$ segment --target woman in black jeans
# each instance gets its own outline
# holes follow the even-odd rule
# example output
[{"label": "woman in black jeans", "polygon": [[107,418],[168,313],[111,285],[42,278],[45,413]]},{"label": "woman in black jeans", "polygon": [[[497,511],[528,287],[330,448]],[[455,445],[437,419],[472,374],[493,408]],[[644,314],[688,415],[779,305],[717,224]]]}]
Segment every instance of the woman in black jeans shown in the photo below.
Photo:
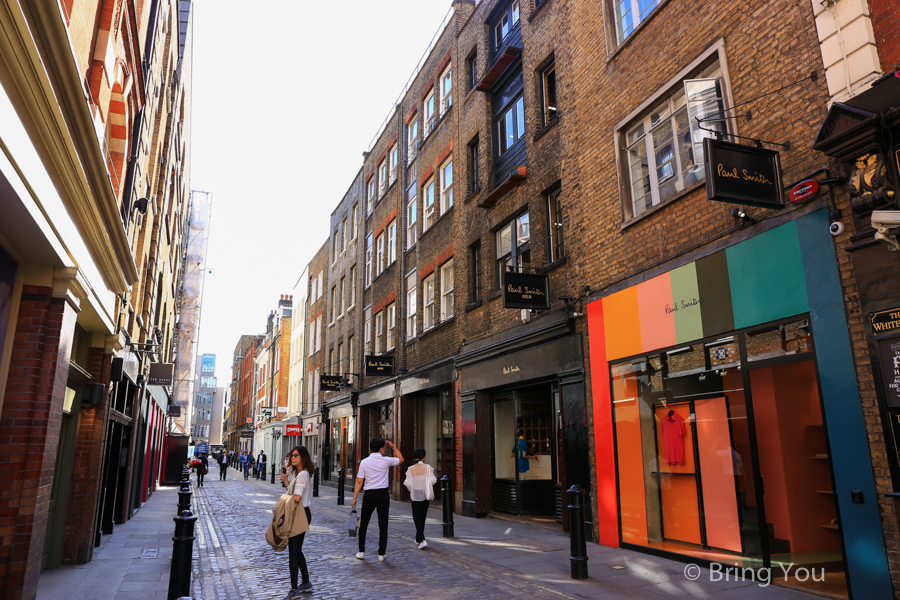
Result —
[{"label": "woman in black jeans", "polygon": [[[307,449],[302,446],[296,446],[290,454],[290,465],[280,479],[287,486],[287,493],[292,494],[295,502],[302,502],[308,522],[311,522],[311,513],[309,507],[311,499],[311,479],[315,469],[312,459]],[[289,566],[291,581],[291,590],[285,598],[287,600],[312,591],[314,586],[310,583],[307,563],[302,550],[305,533],[288,538]],[[298,587],[298,567],[302,577],[302,582]]]}]

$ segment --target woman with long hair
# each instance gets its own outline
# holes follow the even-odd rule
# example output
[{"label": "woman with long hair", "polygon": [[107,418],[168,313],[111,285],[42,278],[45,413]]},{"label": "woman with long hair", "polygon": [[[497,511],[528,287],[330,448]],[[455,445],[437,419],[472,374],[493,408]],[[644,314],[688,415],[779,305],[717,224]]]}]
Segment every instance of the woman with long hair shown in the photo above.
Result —
[{"label": "woman with long hair", "polygon": [[[286,485],[287,493],[293,495],[294,502],[302,502],[308,522],[311,522],[311,513],[309,508],[312,495],[312,476],[315,470],[314,464],[309,452],[304,446],[296,446],[290,453],[290,464],[280,479]],[[291,581],[291,590],[284,600],[296,597],[298,594],[312,592],[314,588],[310,582],[307,564],[302,548],[305,533],[288,538],[289,566]],[[302,582],[298,587],[298,567],[302,576]]]},{"label": "woman with long hair", "polygon": [[425,449],[420,447],[414,451],[415,464],[407,469],[404,485],[409,489],[412,508],[412,514],[416,529],[416,540],[418,549],[423,549],[428,546],[424,533],[424,529],[429,503],[434,497],[434,485],[437,481],[432,467],[425,462],[426,453]]}]

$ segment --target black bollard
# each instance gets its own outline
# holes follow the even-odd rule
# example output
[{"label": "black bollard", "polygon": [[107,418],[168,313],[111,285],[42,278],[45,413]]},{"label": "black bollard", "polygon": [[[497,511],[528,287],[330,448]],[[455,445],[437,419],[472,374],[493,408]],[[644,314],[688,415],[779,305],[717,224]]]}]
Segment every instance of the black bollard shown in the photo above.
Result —
[{"label": "black bollard", "polygon": [[343,468],[339,468],[338,471],[339,479],[338,484],[338,488],[337,505],[345,505],[345,481],[344,472],[345,472]]},{"label": "black bollard", "polygon": [[313,497],[319,497],[319,469],[317,465],[315,468],[313,483]]},{"label": "black bollard", "polygon": [[184,487],[179,490],[178,497],[178,505],[177,514],[180,515],[184,511],[190,511],[191,505],[191,500],[192,492],[189,487],[184,489]]},{"label": "black bollard", "polygon": [[174,543],[167,598],[173,600],[190,595],[192,559],[192,549],[194,537],[194,527],[197,517],[186,510],[174,518],[175,524],[175,535],[172,539]]},{"label": "black bollard", "polygon": [[588,578],[586,540],[584,530],[584,507],[583,502],[584,490],[576,484],[567,490],[569,503],[568,508],[569,514],[571,578],[579,580]]},{"label": "black bollard", "polygon": [[441,484],[442,505],[443,515],[443,537],[454,537],[454,529],[451,492],[451,481],[448,475],[444,475],[440,480]]}]

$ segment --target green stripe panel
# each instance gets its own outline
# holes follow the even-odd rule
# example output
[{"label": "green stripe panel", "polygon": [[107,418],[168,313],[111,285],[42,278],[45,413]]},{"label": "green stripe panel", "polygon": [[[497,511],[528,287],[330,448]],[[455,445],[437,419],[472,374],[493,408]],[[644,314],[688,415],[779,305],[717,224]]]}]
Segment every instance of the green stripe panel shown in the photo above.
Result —
[{"label": "green stripe panel", "polygon": [[733,315],[731,289],[729,282],[728,264],[724,250],[700,259],[694,263],[702,309],[701,315],[703,335],[697,337],[706,337],[734,331],[735,327]]},{"label": "green stripe panel", "polygon": [[676,343],[688,342],[704,337],[701,313],[705,307],[701,305],[701,298],[699,290],[695,262],[670,271],[670,279],[673,305],[678,308],[674,313],[674,319],[676,339]]},{"label": "green stripe panel", "polygon": [[740,329],[809,311],[805,277],[796,224],[792,221],[726,249],[735,329]]}]

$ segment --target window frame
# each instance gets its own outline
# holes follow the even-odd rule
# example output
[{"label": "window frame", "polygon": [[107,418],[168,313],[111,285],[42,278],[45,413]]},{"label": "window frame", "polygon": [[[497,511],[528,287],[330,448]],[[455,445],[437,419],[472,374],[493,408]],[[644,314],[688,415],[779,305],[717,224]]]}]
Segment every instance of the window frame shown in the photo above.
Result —
[{"label": "window frame", "polygon": [[376,175],[374,174],[369,180],[367,184],[366,213],[370,215],[373,210],[375,201],[377,200],[377,188]]},{"label": "window frame", "polygon": [[364,289],[372,285],[373,278],[372,270],[373,264],[373,245],[374,241],[372,231],[366,237],[365,260],[365,284]]},{"label": "window frame", "polygon": [[[423,193],[426,203],[423,207],[423,233],[431,227],[437,219],[436,209],[437,199],[435,195],[437,192],[437,185],[435,175],[427,180],[423,186]],[[430,212],[428,203],[429,197],[429,188],[430,190]]]},{"label": "window frame", "polygon": [[[530,220],[530,215],[527,210],[513,217],[502,226],[495,231],[494,242],[495,251],[494,255],[495,271],[495,289],[500,289],[502,268],[501,270],[501,264],[514,265],[516,269],[530,268],[519,264],[519,257],[531,251]],[[500,234],[508,227],[510,231],[510,251],[498,257],[498,254],[501,248],[500,243]],[[522,217],[528,217],[528,241],[522,244],[518,244],[518,235],[519,227]],[[512,270],[507,267],[507,271]],[[532,263],[529,261],[528,266]]]},{"label": "window frame", "polygon": [[468,86],[469,92],[476,88],[478,81],[478,51],[476,46],[466,60]]},{"label": "window frame", "polygon": [[377,168],[378,174],[377,176],[379,180],[378,195],[379,198],[383,197],[388,188],[389,167],[387,157],[379,163]]},{"label": "window frame", "polygon": [[[442,215],[448,211],[453,207],[453,159],[451,155],[439,168],[440,178],[441,182],[440,201],[440,214]],[[450,168],[449,185],[447,182],[446,172],[448,167]]]},{"label": "window frame", "polygon": [[342,276],[340,282],[340,314],[343,315],[347,308],[346,299],[346,277]]},{"label": "window frame", "polygon": [[332,286],[331,302],[330,321],[330,325],[334,324],[337,314],[336,310],[337,310],[336,304],[337,302],[337,286]]},{"label": "window frame", "polygon": [[561,190],[561,186],[546,194],[547,223],[548,239],[548,252],[549,262],[552,263],[565,257],[564,232],[564,213],[560,202]]},{"label": "window frame", "polygon": [[374,345],[374,354],[381,354],[382,350],[381,345],[381,341],[384,331],[384,310],[379,310],[374,316],[375,322]]},{"label": "window frame", "polygon": [[[408,190],[406,212],[407,210],[407,249],[412,248],[416,243],[418,236],[418,209],[417,182],[413,182]],[[409,193],[413,194],[412,198],[409,198]]]},{"label": "window frame", "polygon": [[[448,64],[441,74],[438,83],[440,99],[439,105],[440,111],[440,117],[442,118],[452,106],[453,102],[453,76],[452,65]],[[444,85],[448,83],[449,78],[449,86]]]},{"label": "window frame", "polygon": [[[616,40],[616,49],[631,37],[634,32],[639,29],[640,25],[650,16],[656,8],[665,2],[665,0],[648,0],[648,5],[644,12],[640,14],[640,0],[611,0],[612,4],[610,13],[611,19],[612,36],[609,37]],[[626,32],[619,24],[625,19],[624,14],[631,14],[631,22]],[[622,14],[621,8],[624,3],[630,5],[629,9]],[[634,15],[637,15],[637,20],[634,22]]]},{"label": "window frame", "polygon": [[385,234],[383,231],[376,239],[376,256],[375,277],[379,276],[384,271],[385,267],[384,258],[385,260]]},{"label": "window frame", "polygon": [[365,354],[371,354],[372,344],[372,309],[370,307],[366,309],[364,317],[364,350]]},{"label": "window frame", "polygon": [[348,219],[344,217],[343,221],[341,233],[342,233],[341,238],[342,243],[341,254],[342,256],[346,250],[348,242],[347,234],[348,226]]},{"label": "window frame", "polygon": [[[521,8],[519,0],[513,0],[497,17],[491,27],[492,36],[491,43],[492,50],[496,51],[510,35],[515,30],[516,26],[521,24]],[[505,19],[508,27],[502,35],[499,34],[504,23]]]},{"label": "window frame", "polygon": [[386,328],[387,332],[386,343],[386,351],[390,351],[394,349],[396,344],[396,302],[391,302],[386,309],[387,317],[387,323]]},{"label": "window frame", "polygon": [[355,307],[356,287],[356,266],[355,264],[350,267],[350,303],[348,306],[348,311],[354,307]]},{"label": "window frame", "polygon": [[[541,105],[542,127],[547,125],[558,115],[558,101],[556,84],[555,63],[555,59],[541,70],[540,77]],[[552,100],[550,97],[551,94],[548,79],[552,74]]]},{"label": "window frame", "polygon": [[480,255],[481,251],[481,244],[480,240],[470,246],[470,259],[469,263],[470,271],[470,303],[478,302],[481,298],[480,289],[480,280],[482,259]]},{"label": "window frame", "polygon": [[417,271],[413,270],[407,277],[407,304],[407,313],[406,318],[407,322],[406,337],[407,341],[416,337],[417,333]]},{"label": "window frame", "polygon": [[387,237],[387,266],[391,265],[396,261],[397,255],[397,222],[394,218],[389,224],[387,228],[388,232]]},{"label": "window frame", "polygon": [[[437,126],[438,111],[436,86],[433,85],[424,99],[423,108],[424,125],[423,128],[423,138],[427,138]],[[430,115],[429,112],[429,108],[431,108]]]},{"label": "window frame", "polygon": [[407,154],[408,152],[407,166],[411,165],[417,156],[419,139],[418,138],[418,112],[417,110],[413,117],[406,126],[407,142]]},{"label": "window frame", "polygon": [[[427,331],[433,328],[437,324],[436,316],[437,316],[435,304],[435,274],[431,273],[423,279],[422,285],[423,289],[423,332]],[[430,302],[429,299],[429,289],[430,291]]]},{"label": "window frame", "polygon": [[441,322],[445,321],[453,317],[455,313],[455,293],[454,270],[453,259],[451,259],[440,266],[440,281],[441,291],[440,289],[441,299],[440,308]]},{"label": "window frame", "polygon": [[467,149],[469,164],[469,194],[472,195],[480,190],[479,171],[480,171],[479,158],[479,139],[476,137],[473,141],[468,144]]},{"label": "window frame", "polygon": [[356,239],[357,235],[358,213],[358,203],[354,203],[351,213],[352,217],[351,222],[351,235],[350,242]]}]

